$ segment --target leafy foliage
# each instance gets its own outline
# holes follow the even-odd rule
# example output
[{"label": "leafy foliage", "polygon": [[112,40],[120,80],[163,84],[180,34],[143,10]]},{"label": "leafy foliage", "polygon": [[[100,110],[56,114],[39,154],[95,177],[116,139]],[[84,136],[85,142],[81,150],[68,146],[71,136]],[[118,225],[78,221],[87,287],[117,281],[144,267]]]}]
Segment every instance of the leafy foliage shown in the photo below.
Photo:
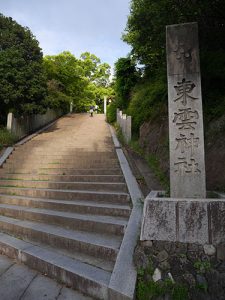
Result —
[{"label": "leafy foliage", "polygon": [[119,58],[117,62],[115,64],[115,77],[116,75],[115,84],[115,90],[117,102],[117,106],[121,109],[123,110],[127,108],[129,104],[132,89],[138,81],[139,77],[139,75],[137,71],[136,70],[135,65],[131,58],[127,57],[128,58]]},{"label": "leafy foliage", "polygon": [[86,52],[81,55],[80,59],[77,59],[74,55],[67,51],[66,51],[58,55],[52,56],[46,56],[44,59],[44,65],[48,80],[48,93],[49,95],[47,99],[49,105],[53,107],[60,106],[68,106],[68,103],[72,102],[74,106],[75,111],[87,111],[90,105],[101,104],[105,95],[112,95],[113,91],[109,86],[110,66],[104,62],[102,65],[100,59],[93,54]]},{"label": "leafy foliage", "polygon": [[132,52],[142,64],[153,67],[162,63],[165,65],[165,31],[166,25],[189,22],[198,22],[199,26],[200,45],[203,51],[225,49],[224,33],[225,33],[224,23],[225,25],[224,0],[198,0],[200,1],[191,0],[132,0],[131,5],[131,9],[123,39],[125,41],[133,47]]},{"label": "leafy foliage", "polygon": [[132,116],[132,126],[134,133],[138,134],[139,129],[142,123],[150,119],[155,119],[156,121],[160,121],[161,117],[165,115],[167,111],[167,87],[164,76],[160,76],[151,80],[147,79],[142,81],[141,83],[137,84],[133,90],[132,96],[128,110],[128,114]]},{"label": "leafy foliage", "polygon": [[107,107],[107,114],[106,112],[107,117],[107,121],[110,123],[114,123],[116,120],[116,114],[117,106],[117,102],[113,101],[115,102],[113,102],[109,105]]},{"label": "leafy foliage", "polygon": [[9,110],[17,114],[21,114],[26,113],[30,114],[44,111],[44,102],[43,100],[46,94],[46,79],[43,71],[42,60],[42,53],[37,41],[28,28],[24,28],[11,18],[6,17],[0,14],[0,29],[1,33],[0,38],[0,102],[1,120],[5,119]]},{"label": "leafy foliage", "polygon": [[[193,0],[132,0],[130,13],[125,31],[123,35],[123,40],[132,46],[131,56],[144,66],[144,77],[153,79],[158,77],[158,73],[162,73],[166,74],[166,25],[190,22],[198,22],[199,30],[200,53],[202,81],[203,98],[205,121],[208,122],[214,118],[218,117],[225,113],[225,95],[223,86],[225,81],[225,13],[223,0],[201,0],[197,1]],[[134,108],[138,109],[141,99]],[[164,79],[164,85],[166,85],[166,79]],[[156,106],[158,102],[154,100]],[[148,118],[152,118],[149,114]]]},{"label": "leafy foliage", "polygon": [[16,137],[12,134],[5,128],[0,128],[0,151],[3,147],[4,146],[9,146],[13,144],[16,140]]},{"label": "leafy foliage", "polygon": [[148,267],[145,269],[139,269],[138,271],[137,286],[137,299],[140,300],[151,300],[160,298],[166,296],[173,300],[187,300],[188,298],[188,289],[185,285],[177,283],[172,282],[170,278],[167,278],[162,281],[158,281],[154,282],[151,277],[152,277],[154,271],[152,265],[151,261],[150,260]]}]

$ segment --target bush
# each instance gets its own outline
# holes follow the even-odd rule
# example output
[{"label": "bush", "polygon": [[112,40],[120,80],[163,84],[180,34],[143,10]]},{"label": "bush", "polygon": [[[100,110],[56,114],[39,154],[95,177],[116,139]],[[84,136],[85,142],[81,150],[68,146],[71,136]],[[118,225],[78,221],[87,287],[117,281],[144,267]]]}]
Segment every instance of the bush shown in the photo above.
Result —
[{"label": "bush", "polygon": [[106,112],[107,121],[110,123],[114,123],[116,120],[116,114],[117,106],[117,102],[113,102],[107,106],[107,114]]},{"label": "bush", "polygon": [[167,111],[167,87],[166,80],[163,76],[157,78],[154,80],[147,80],[135,86],[127,113],[132,116],[132,128],[134,133],[138,133],[141,125],[146,121],[156,119],[166,115]]},{"label": "bush", "polygon": [[0,151],[3,147],[4,146],[8,146],[12,145],[16,141],[16,137],[12,134],[5,128],[0,128]]}]

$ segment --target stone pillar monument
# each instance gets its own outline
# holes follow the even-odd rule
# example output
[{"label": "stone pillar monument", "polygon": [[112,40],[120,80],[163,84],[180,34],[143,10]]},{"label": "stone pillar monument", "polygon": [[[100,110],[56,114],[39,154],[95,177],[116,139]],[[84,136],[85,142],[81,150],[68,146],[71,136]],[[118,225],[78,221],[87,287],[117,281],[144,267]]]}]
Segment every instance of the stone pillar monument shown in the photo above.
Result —
[{"label": "stone pillar monument", "polygon": [[202,100],[200,70],[198,40],[198,30],[197,23],[187,23],[167,26],[167,64],[168,86],[169,116],[170,155],[170,196],[174,198],[206,198],[205,175],[204,144],[203,125]]},{"label": "stone pillar monument", "polygon": [[9,112],[11,113],[8,113],[7,120],[7,130],[11,132],[12,132],[13,123],[13,119],[14,119],[13,113]]},{"label": "stone pillar monument", "polygon": [[104,114],[106,114],[107,106],[107,96],[104,96]]},{"label": "stone pillar monument", "polygon": [[74,112],[73,111],[73,102],[70,102],[70,113]]}]

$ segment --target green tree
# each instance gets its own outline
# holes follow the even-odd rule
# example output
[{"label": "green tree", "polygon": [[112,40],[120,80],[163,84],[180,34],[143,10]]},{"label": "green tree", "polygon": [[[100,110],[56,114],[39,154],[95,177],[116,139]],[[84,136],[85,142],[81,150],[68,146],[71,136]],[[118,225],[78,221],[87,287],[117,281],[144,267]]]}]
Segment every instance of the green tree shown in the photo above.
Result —
[{"label": "green tree", "polygon": [[138,71],[137,71],[134,63],[130,57],[126,57],[128,58],[119,58],[115,64],[115,85],[116,99],[118,107],[122,109],[127,109],[128,106],[130,101],[132,88],[133,88],[138,81],[139,77]]},{"label": "green tree", "polygon": [[[132,46],[131,54],[143,67],[145,71],[144,76],[144,80],[147,78],[156,78],[166,73],[166,25],[190,22],[198,22],[199,32],[200,52],[203,96],[204,108],[206,120],[219,116],[225,112],[225,95],[223,87],[225,80],[225,19],[224,0],[131,0],[131,7],[125,31],[123,35],[123,40]],[[163,84],[166,85],[166,80]]]},{"label": "green tree", "polygon": [[0,98],[0,104],[1,118],[4,122],[8,112],[11,111],[18,115],[26,113],[30,114],[44,111],[44,98],[46,94],[46,80],[43,69],[42,62],[42,53],[40,48],[38,42],[28,28],[24,28],[11,18],[0,15],[0,91],[1,89]]},{"label": "green tree", "polygon": [[152,68],[160,67],[162,63],[165,65],[165,31],[166,25],[189,22],[198,22],[199,27],[200,45],[202,51],[211,50],[215,51],[225,48],[225,43],[224,36],[225,30],[224,25],[225,23],[224,0],[201,0],[197,1],[193,0],[131,0],[131,7],[125,31],[123,35],[123,40],[132,46],[132,54],[138,59],[140,63]]},{"label": "green tree", "polygon": [[94,82],[97,85],[101,86],[105,86],[105,87],[109,85],[110,69],[110,65],[106,63],[101,63],[101,60],[93,54],[92,54],[88,52],[85,52],[81,54],[80,59],[80,64],[84,71],[84,75],[88,78],[90,82]]},{"label": "green tree", "polygon": [[105,63],[101,63],[100,59],[93,54],[86,52],[81,55],[80,59],[77,59],[74,55],[67,51],[66,51],[58,55],[52,56],[46,56],[44,59],[44,65],[48,80],[48,105],[52,103],[52,106],[58,106],[60,102],[63,106],[63,101],[58,102],[62,97],[62,92],[64,95],[65,106],[69,101],[73,102],[75,111],[84,111],[88,110],[90,105],[101,104],[102,101],[105,94],[113,93],[109,86],[110,66]]}]

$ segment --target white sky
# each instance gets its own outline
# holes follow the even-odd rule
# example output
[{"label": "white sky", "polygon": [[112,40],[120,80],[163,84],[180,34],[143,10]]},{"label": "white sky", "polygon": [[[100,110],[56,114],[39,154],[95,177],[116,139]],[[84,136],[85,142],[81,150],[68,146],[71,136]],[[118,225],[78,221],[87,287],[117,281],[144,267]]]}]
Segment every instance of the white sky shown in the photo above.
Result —
[{"label": "white sky", "polygon": [[121,40],[122,31],[124,31],[129,13],[130,0],[0,0],[0,11],[3,15],[11,17],[23,26],[28,26],[39,42],[45,56],[46,55],[54,55],[66,50],[71,52],[78,58],[82,52],[88,51],[99,57],[102,62],[107,62],[112,66],[119,57],[126,57],[130,50],[129,46]]}]

